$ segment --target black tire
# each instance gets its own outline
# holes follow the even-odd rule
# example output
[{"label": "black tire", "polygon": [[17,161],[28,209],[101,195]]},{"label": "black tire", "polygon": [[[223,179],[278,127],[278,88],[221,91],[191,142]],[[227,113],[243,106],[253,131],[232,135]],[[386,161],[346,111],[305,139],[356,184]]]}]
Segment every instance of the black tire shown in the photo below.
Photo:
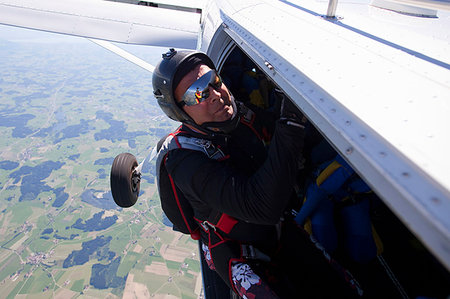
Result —
[{"label": "black tire", "polygon": [[114,200],[117,205],[124,208],[133,206],[136,202],[139,195],[140,183],[140,174],[137,173],[135,169],[138,165],[136,158],[131,153],[123,153],[116,156],[111,167],[110,180],[111,191]]}]

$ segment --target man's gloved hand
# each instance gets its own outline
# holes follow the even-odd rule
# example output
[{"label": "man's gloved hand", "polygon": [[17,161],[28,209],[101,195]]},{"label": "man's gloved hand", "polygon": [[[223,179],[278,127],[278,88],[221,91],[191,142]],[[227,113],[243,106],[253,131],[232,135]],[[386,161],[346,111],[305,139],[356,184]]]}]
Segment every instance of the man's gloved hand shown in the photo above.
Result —
[{"label": "man's gloved hand", "polygon": [[284,94],[284,93],[277,89],[275,91],[278,99],[280,100],[280,120],[286,122],[287,124],[300,126],[303,127],[307,123],[307,119],[306,118],[300,111]]}]

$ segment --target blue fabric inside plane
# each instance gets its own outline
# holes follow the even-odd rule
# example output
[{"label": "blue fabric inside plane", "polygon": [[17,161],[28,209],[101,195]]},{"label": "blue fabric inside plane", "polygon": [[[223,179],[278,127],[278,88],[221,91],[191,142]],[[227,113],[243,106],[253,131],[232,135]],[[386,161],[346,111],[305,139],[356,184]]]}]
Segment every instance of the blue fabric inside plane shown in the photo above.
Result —
[{"label": "blue fabric inside plane", "polygon": [[[329,170],[328,168],[334,161],[340,165],[326,177],[326,179],[318,185],[317,181],[312,182],[307,189],[304,203],[294,220],[301,225],[304,225],[309,216],[311,223],[311,228],[313,236],[320,242],[328,252],[334,252],[338,246],[338,232],[335,219],[336,206],[340,204],[354,194],[363,194],[371,190],[369,186],[359,177],[355,177],[353,169],[349,166],[341,156],[337,155],[333,160],[323,163],[318,168],[317,178],[321,173]],[[347,253],[354,261],[362,263],[370,261],[376,256],[377,249],[373,238],[369,211],[370,207],[370,203],[368,199],[363,198],[355,202],[339,207],[337,216],[340,216],[340,223],[343,234],[343,245]]]}]

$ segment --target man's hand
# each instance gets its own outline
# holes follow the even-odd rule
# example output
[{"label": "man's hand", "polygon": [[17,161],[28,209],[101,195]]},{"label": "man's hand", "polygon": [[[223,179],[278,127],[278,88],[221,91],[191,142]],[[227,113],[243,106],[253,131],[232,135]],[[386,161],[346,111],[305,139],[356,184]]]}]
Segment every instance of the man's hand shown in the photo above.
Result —
[{"label": "man's hand", "polygon": [[303,127],[307,123],[307,119],[306,118],[300,111],[280,90],[276,89],[276,94],[281,103],[279,104],[281,105],[280,110],[280,120],[285,122],[288,124],[294,125],[296,124]]}]

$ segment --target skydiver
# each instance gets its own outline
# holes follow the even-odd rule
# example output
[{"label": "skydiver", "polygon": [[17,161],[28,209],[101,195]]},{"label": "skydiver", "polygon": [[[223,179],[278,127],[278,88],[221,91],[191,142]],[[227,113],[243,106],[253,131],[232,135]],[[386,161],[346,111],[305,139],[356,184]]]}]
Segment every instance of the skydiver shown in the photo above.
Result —
[{"label": "skydiver", "polygon": [[[271,128],[257,114],[235,99],[217,72],[211,59],[204,53],[193,51],[177,51],[171,48],[156,67],[153,76],[154,94],[161,108],[169,118],[181,122],[181,126],[173,133],[162,139],[158,145],[157,172],[158,185],[162,207],[176,229],[191,234],[192,239],[199,239],[208,266],[218,274],[232,290],[242,297],[253,298],[292,298],[296,297],[315,298],[344,297],[358,296],[362,292],[355,280],[326,254],[284,213],[291,197],[298,170],[298,161],[302,152],[306,118],[284,98],[280,115]],[[273,131],[268,151],[263,143]]]}]

